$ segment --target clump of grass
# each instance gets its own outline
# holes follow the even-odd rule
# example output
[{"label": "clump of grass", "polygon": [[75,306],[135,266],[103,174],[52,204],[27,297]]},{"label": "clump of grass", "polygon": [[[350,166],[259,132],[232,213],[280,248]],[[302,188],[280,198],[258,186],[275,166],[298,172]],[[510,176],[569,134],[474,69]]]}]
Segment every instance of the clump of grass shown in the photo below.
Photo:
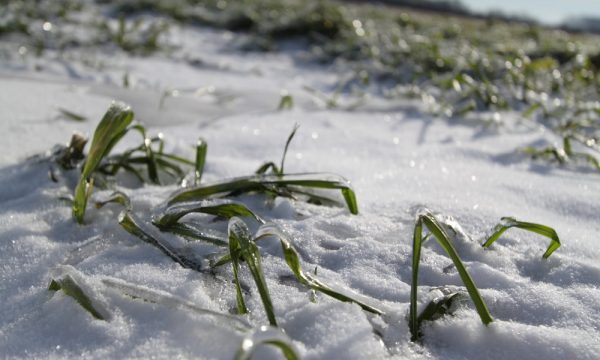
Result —
[{"label": "clump of grass", "polygon": [[558,235],[555,230],[550,227],[541,224],[519,221],[511,217],[502,217],[500,223],[495,226],[492,233],[482,245],[485,249],[489,247],[507,230],[511,228],[518,228],[539,234],[551,239],[551,242],[547,249],[543,255],[543,259],[547,259],[555,250],[559,248],[561,244]]},{"label": "clump of grass", "polygon": [[73,216],[78,223],[83,223],[87,201],[91,193],[93,186],[93,180],[91,176],[100,164],[101,160],[106,156],[121,138],[125,135],[127,126],[132,122],[134,116],[129,106],[122,103],[118,103],[114,102],[110,107],[97,127],[93,137],[92,144],[81,175],[75,191],[72,209]]},{"label": "clump of grass", "polygon": [[556,162],[559,164],[565,164],[579,160],[590,165],[593,168],[600,171],[600,161],[595,157],[589,153],[573,151],[571,142],[572,136],[565,136],[563,139],[563,147],[554,146],[550,146],[540,149],[533,147],[526,147],[521,150],[535,159],[538,158]]},{"label": "clump of grass", "polygon": [[90,297],[83,291],[81,287],[69,274],[55,279],[52,279],[47,290],[53,291],[57,291],[61,290],[68,296],[74,299],[77,303],[94,317],[99,320],[106,320],[105,316],[94,306]]},{"label": "clump of grass", "polygon": [[248,312],[247,308],[244,301],[238,276],[240,265],[240,260],[243,260],[247,265],[252,275],[258,289],[270,325],[277,326],[277,323],[271,299],[262,268],[260,253],[256,244],[246,224],[240,219],[236,217],[232,217],[229,222],[228,228],[229,244],[229,249],[236,288],[236,299],[238,311],[241,315]]},{"label": "clump of grass", "polygon": [[428,229],[430,233],[438,242],[452,260],[474,304],[482,322],[487,325],[493,321],[486,304],[480,295],[478,289],[463,264],[449,237],[444,228],[429,211],[425,210],[418,213],[413,235],[412,279],[411,288],[411,296],[409,318],[409,325],[412,341],[418,340],[422,335],[420,331],[420,322],[418,318],[417,309],[418,272],[421,255],[420,257],[423,240],[423,236],[422,232],[424,226]]},{"label": "clump of grass", "polygon": [[[77,222],[83,223],[87,202],[91,194],[94,184],[99,184],[104,187],[119,171],[123,170],[131,174],[141,183],[150,182],[161,186],[165,175],[177,181],[183,180],[187,173],[181,166],[190,166],[195,168],[195,182],[200,183],[207,151],[207,143],[200,139],[196,148],[196,163],[176,155],[164,152],[164,141],[162,135],[151,137],[147,136],[145,127],[138,123],[132,124],[134,115],[130,107],[122,103],[114,102],[109,108],[95,130],[91,146],[87,156],[82,153],[87,141],[83,136],[75,134],[67,147],[60,147],[50,158],[64,169],[69,170],[77,167],[80,162],[85,159],[79,181],[75,189],[72,210],[73,216]],[[112,150],[121,139],[130,131],[138,132],[142,137],[142,144],[117,154],[110,154]],[[141,165],[147,168],[147,174],[143,175],[140,169]],[[123,197],[118,197],[108,202],[123,201]]]},{"label": "clump of grass", "polygon": [[295,360],[300,359],[290,338],[277,328],[262,326],[245,337],[234,357],[235,360],[247,360],[251,359],[255,350],[262,345],[269,345],[280,349],[286,360]]}]

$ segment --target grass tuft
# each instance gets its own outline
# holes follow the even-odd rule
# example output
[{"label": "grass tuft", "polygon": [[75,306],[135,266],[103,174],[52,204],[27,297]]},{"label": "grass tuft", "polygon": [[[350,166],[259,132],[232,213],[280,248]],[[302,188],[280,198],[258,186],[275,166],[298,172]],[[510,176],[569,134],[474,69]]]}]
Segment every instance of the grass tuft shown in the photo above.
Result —
[{"label": "grass tuft", "polygon": [[413,236],[412,280],[411,287],[411,297],[409,319],[409,326],[411,334],[411,341],[417,341],[422,335],[420,332],[420,323],[418,319],[417,308],[418,271],[420,260],[420,255],[423,241],[422,234],[423,226],[426,227],[452,260],[474,304],[482,322],[487,325],[493,321],[488,309],[477,288],[474,282],[468,273],[444,228],[430,212],[424,210],[418,214]]},{"label": "grass tuft", "polygon": [[127,126],[132,122],[134,116],[129,106],[122,103],[113,102],[96,129],[93,137],[92,144],[81,175],[75,191],[74,199],[72,209],[73,216],[79,224],[83,223],[87,201],[91,193],[93,185],[92,175],[99,165],[101,161],[111,150],[120,139],[125,135]]}]

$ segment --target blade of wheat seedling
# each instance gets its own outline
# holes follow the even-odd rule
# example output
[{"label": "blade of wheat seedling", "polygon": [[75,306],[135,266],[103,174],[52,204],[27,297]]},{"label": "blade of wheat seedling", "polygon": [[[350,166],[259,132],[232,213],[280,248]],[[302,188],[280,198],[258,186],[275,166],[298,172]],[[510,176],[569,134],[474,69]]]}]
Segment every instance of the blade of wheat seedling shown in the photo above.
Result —
[{"label": "blade of wheat seedling", "polygon": [[277,109],[279,110],[292,109],[294,105],[293,98],[292,96],[284,92],[283,92]]},{"label": "blade of wheat seedling", "polygon": [[75,121],[80,122],[86,121],[87,119],[85,116],[72,112],[63,108],[58,108],[58,110],[64,118]]},{"label": "blade of wheat seedling", "polygon": [[97,209],[101,208],[107,204],[112,203],[116,203],[121,205],[125,207],[125,209],[130,210],[131,208],[131,202],[129,197],[124,193],[120,191],[114,191],[109,197],[104,200],[95,202],[95,206]]},{"label": "blade of wheat seedling", "polygon": [[137,124],[131,127],[132,130],[137,130],[141,135],[143,139],[143,149],[146,156],[145,161],[147,165],[148,173],[149,178],[152,183],[160,185],[160,180],[158,174],[158,166],[151,146],[152,142],[150,138],[147,137],[145,128],[141,124]]},{"label": "blade of wheat seedling", "polygon": [[286,360],[298,360],[300,359],[290,338],[282,331],[276,328],[265,326],[261,326],[260,328],[246,336],[243,340],[239,348],[234,357],[234,360],[247,360],[251,359],[254,352],[259,345],[269,345],[279,348],[283,354]]},{"label": "blade of wheat seedling", "polygon": [[258,175],[267,173],[270,169],[274,174],[279,174],[281,173],[279,169],[275,163],[273,162],[267,162],[259,167],[255,172],[255,174],[259,174]]},{"label": "blade of wheat seedling", "polygon": [[102,279],[103,284],[112,289],[116,290],[120,293],[135,299],[140,299],[147,302],[164,305],[174,308],[181,308],[186,310],[190,310],[198,314],[212,316],[233,324],[238,330],[246,331],[251,328],[250,324],[238,317],[222,313],[199,307],[192,303],[169,293],[155,290],[145,287],[127,282],[121,279],[111,278]]},{"label": "blade of wheat seedling", "polygon": [[194,261],[185,257],[180,254],[169,244],[155,235],[151,234],[150,230],[141,225],[140,221],[134,218],[132,214],[129,211],[125,210],[120,213],[118,222],[127,232],[156,247],[173,260],[178,263],[183,267],[199,271],[202,271],[201,266]]},{"label": "blade of wheat seedling", "polygon": [[[254,241],[246,224],[239,218],[233,217],[229,220],[228,230],[230,245],[230,251],[234,263],[239,261],[239,257],[244,259],[253,277],[259,292],[270,325],[277,326],[277,324],[272,303],[264,276],[261,264],[260,252]],[[234,269],[237,267],[234,264]],[[239,251],[239,256],[237,255]]]},{"label": "blade of wheat seedling", "polygon": [[227,235],[218,231],[206,228],[202,228],[196,224],[182,223],[176,223],[165,228],[158,227],[163,231],[167,231],[181,236],[189,240],[194,241],[198,240],[205,241],[217,246],[228,247]]},{"label": "blade of wheat seedling", "polygon": [[301,174],[291,174],[279,176],[275,175],[258,175],[236,178],[217,183],[201,185],[183,189],[176,192],[167,200],[167,204],[170,205],[180,202],[204,199],[210,197],[221,196],[232,193],[239,194],[253,192],[272,192],[273,189],[286,189],[293,192],[289,187],[304,187],[322,189],[336,189],[341,191],[347,206],[352,214],[358,214],[358,207],[355,194],[348,181],[339,175],[322,173],[303,173]]},{"label": "blade of wheat seedling", "polygon": [[[232,264],[232,268],[234,277],[234,282],[236,289],[236,301],[237,309],[239,314],[244,314],[249,313],[245,303],[239,280],[239,275],[241,252],[241,247],[238,236],[233,236],[229,235],[229,245],[230,259]],[[243,229],[239,230],[243,232]]]},{"label": "blade of wheat seedling", "polygon": [[384,314],[381,310],[345,295],[334,290],[330,287],[314,277],[310,274],[303,271],[300,264],[300,259],[298,254],[285,234],[273,224],[267,224],[260,227],[255,236],[255,242],[263,238],[272,236],[278,238],[281,244],[285,260],[288,266],[300,283],[314,290],[319,291],[325,294],[343,302],[350,302],[355,303],[365,310],[377,314]]},{"label": "blade of wheat seedling", "polygon": [[409,321],[409,325],[411,333],[411,341],[416,341],[419,337],[419,325],[417,317],[417,301],[418,271],[422,242],[422,228],[424,224],[452,260],[474,304],[482,322],[486,325],[493,321],[486,304],[481,297],[477,288],[474,282],[468,273],[451,242],[449,237],[441,225],[430,212],[424,211],[419,214],[415,226],[413,236],[412,282],[411,287],[411,299]]},{"label": "blade of wheat seedling", "polygon": [[56,291],[61,290],[67,295],[71,297],[78,303],[95,318],[101,320],[106,320],[104,316],[94,307],[91,299],[82,289],[70,275],[66,275],[61,278],[57,279],[52,279],[48,289],[52,291]]},{"label": "blade of wheat seedling", "polygon": [[547,249],[543,255],[544,259],[548,258],[561,245],[560,240],[556,232],[553,228],[539,224],[519,221],[511,217],[502,217],[500,223],[495,226],[492,235],[481,245],[485,248],[490,246],[507,230],[513,227],[522,229],[539,234],[551,239],[551,242]]},{"label": "blade of wheat seedling", "polygon": [[167,207],[164,211],[160,212],[153,220],[154,224],[160,227],[167,227],[174,224],[187,214],[194,213],[203,213],[221,217],[228,219],[234,216],[243,217],[249,217],[253,218],[260,223],[266,222],[243,204],[226,199],[207,199],[205,200],[193,201],[180,203],[176,203]]},{"label": "blade of wheat seedling", "polygon": [[204,139],[200,138],[197,143],[196,150],[195,173],[194,181],[194,185],[200,184],[203,172],[205,165],[207,153],[207,144]]},{"label": "blade of wheat seedling", "polygon": [[116,143],[124,134],[124,132],[133,119],[134,115],[129,106],[121,103],[113,102],[101,121],[95,131],[90,149],[82,172],[74,194],[74,199],[72,207],[72,212],[74,217],[78,223],[83,223],[84,216],[90,189],[89,179],[100,163]]},{"label": "blade of wheat seedling", "polygon": [[287,153],[289,146],[299,127],[299,124],[295,124],[293,129],[288,138],[285,145],[279,169],[280,171],[279,175],[284,175],[284,166]]}]

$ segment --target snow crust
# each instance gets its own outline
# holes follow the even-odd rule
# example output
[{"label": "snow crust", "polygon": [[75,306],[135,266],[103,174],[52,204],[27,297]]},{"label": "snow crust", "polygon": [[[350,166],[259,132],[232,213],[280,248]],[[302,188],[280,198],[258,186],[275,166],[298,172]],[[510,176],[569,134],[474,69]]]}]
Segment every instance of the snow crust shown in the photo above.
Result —
[{"label": "snow crust", "polygon": [[[71,194],[72,179],[54,183],[48,179],[48,164],[26,159],[67,141],[75,129],[90,135],[112,99],[127,101],[152,134],[163,132],[169,150],[190,158],[199,135],[209,142],[206,182],[249,174],[266,160],[278,161],[287,136],[296,122],[301,126],[288,152],[287,172],[335,172],[349,179],[358,195],[360,214],[353,217],[346,209],[322,207],[280,199],[270,205],[252,196],[240,198],[261,215],[274,221],[290,235],[299,250],[305,271],[318,267],[318,278],[386,311],[381,318],[364,312],[356,305],[341,303],[320,294],[312,304],[310,291],[293,280],[275,240],[261,244],[264,269],[278,319],[303,359],[353,359],[376,358],[434,359],[600,359],[600,182],[596,173],[563,169],[525,159],[513,150],[542,140],[553,141],[552,135],[520,123],[517,117],[505,113],[503,126],[487,127],[432,118],[412,102],[371,98],[357,111],[327,110],[301,87],[331,88],[341,69],[295,64],[297,51],[275,54],[244,54],[227,50],[228,33],[183,29],[177,34],[183,46],[175,59],[161,56],[142,58],[96,54],[109,65],[101,70],[52,57],[9,61],[0,66],[0,221],[0,356],[6,358],[232,358],[245,335],[230,322],[194,311],[189,304],[229,315],[235,307],[235,294],[230,267],[224,267],[213,276],[184,269],[157,250],[123,231],[117,223],[118,206],[88,210],[84,227],[71,219],[70,205],[60,198]],[[496,320],[487,327],[481,323],[470,301],[455,314],[426,325],[423,344],[411,344],[407,321],[411,274],[412,234],[416,211],[425,206],[443,218],[449,216],[462,226],[463,236],[457,236],[455,245]],[[461,288],[462,283],[450,260],[434,242],[427,242],[422,253],[419,295],[422,305],[441,287]],[[550,225],[557,230],[563,245],[547,260],[541,259],[548,240],[520,230],[510,230],[488,250],[481,249],[481,239],[504,216]],[[70,297],[46,290],[50,279],[59,270],[81,278],[100,307],[110,314],[109,321],[95,320]],[[144,218],[176,188],[148,186],[123,190],[131,196],[136,214]],[[250,275],[244,271],[242,277],[250,292],[247,302],[252,314],[241,318],[255,327],[268,323]],[[159,295],[155,304],[126,297],[109,285],[120,281]],[[295,108],[290,111],[276,111],[282,89],[294,95]],[[165,99],[162,109],[158,105],[164,91],[174,89],[206,89],[203,93],[186,92]],[[59,107],[84,115],[89,119],[81,124],[60,117]],[[203,255],[211,251],[208,245],[179,243]],[[204,66],[193,66],[182,60],[191,54],[202,59]],[[278,352],[263,349],[255,358],[278,358]],[[132,88],[120,86],[125,72],[132,80]],[[94,198],[111,192],[96,191]]]}]

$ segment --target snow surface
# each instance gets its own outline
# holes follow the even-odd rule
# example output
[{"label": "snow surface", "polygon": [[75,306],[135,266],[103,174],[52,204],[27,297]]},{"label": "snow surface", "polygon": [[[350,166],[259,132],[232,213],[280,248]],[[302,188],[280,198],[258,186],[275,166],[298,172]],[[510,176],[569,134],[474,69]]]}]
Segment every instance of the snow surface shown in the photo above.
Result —
[{"label": "snow surface", "polygon": [[[293,280],[275,239],[261,244],[265,274],[280,324],[304,359],[361,359],[366,358],[445,359],[600,359],[600,182],[596,173],[569,170],[530,161],[515,153],[515,148],[543,141],[555,141],[550,134],[521,125],[516,117],[505,113],[503,126],[490,128],[432,118],[412,102],[372,98],[355,111],[327,110],[302,88],[305,84],[322,90],[332,86],[343,69],[297,63],[301,50],[272,54],[246,54],[228,50],[231,33],[181,28],[177,36],[183,46],[171,59],[160,55],[144,58],[94,53],[104,66],[99,70],[75,59],[67,62],[49,52],[45,57],[7,60],[0,66],[0,222],[0,358],[232,358],[245,335],[232,321],[196,312],[193,306],[228,314],[236,307],[230,266],[223,267],[213,276],[182,268],[153,247],[126,233],[117,223],[118,205],[97,210],[89,207],[84,227],[73,222],[68,202],[60,199],[72,192],[73,178],[54,183],[48,179],[48,164],[26,159],[67,141],[75,129],[90,135],[113,98],[129,103],[152,134],[163,132],[169,150],[191,158],[197,137],[204,136],[209,145],[205,182],[249,174],[266,160],[278,161],[286,138],[295,123],[302,125],[291,145],[286,166],[287,172],[335,172],[351,180],[358,197],[360,216],[350,215],[346,209],[322,207],[280,199],[269,205],[254,195],[240,198],[260,214],[278,224],[290,235],[300,252],[305,271],[318,267],[318,278],[386,311],[384,316],[373,316],[352,305],[318,295],[316,304],[310,301],[310,292]],[[469,301],[455,314],[426,325],[423,344],[411,343],[407,320],[410,290],[412,238],[415,214],[423,206],[461,225],[455,244],[496,321],[485,327]],[[419,295],[422,305],[440,292],[439,287],[461,288],[462,283],[450,260],[434,242],[427,242],[422,253]],[[541,259],[548,240],[520,230],[509,230],[489,251],[478,244],[503,215],[550,225],[557,230],[563,245],[547,260]],[[81,280],[109,321],[95,320],[70,297],[46,290],[52,275],[67,273]],[[145,219],[175,188],[150,186],[123,190],[131,196],[136,214]],[[248,305],[252,314],[240,318],[255,327],[268,323],[250,275],[244,271],[242,277],[249,290]],[[159,299],[154,303],[131,299],[116,290],[124,282]],[[294,95],[295,107],[292,111],[275,111],[282,89]],[[183,91],[180,96],[167,98],[161,110],[158,105],[164,90],[203,89],[201,94]],[[59,107],[87,116],[89,121],[78,123],[60,117]],[[207,245],[178,243],[202,255],[215,250]],[[264,348],[255,358],[277,358],[278,352]],[[131,88],[120,86],[125,72],[130,78]],[[183,60],[192,56],[203,64],[194,66]],[[109,191],[96,191],[94,197],[108,196]]]}]

